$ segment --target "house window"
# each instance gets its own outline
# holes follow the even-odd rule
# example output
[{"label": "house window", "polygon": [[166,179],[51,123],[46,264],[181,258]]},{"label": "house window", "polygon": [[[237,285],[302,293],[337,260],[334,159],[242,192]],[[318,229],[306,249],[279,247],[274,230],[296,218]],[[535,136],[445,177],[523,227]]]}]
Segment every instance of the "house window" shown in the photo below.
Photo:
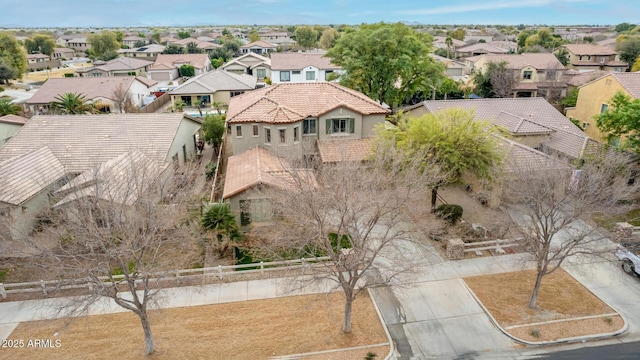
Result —
[{"label": "house window", "polygon": [[242,137],[242,126],[240,125],[236,125],[236,136],[238,137]]},{"label": "house window", "polygon": [[298,142],[299,140],[299,126],[293,128],[293,132],[294,142]]},{"label": "house window", "polygon": [[290,81],[290,72],[288,71],[281,71],[280,74],[280,80],[281,82],[285,82]]},{"label": "house window", "polygon": [[286,143],[286,129],[279,129],[279,133],[280,143]]},{"label": "house window", "polygon": [[296,75],[300,75],[301,73],[302,72],[298,70],[298,71],[295,70],[291,72],[293,73],[291,74]]},{"label": "house window", "polygon": [[234,97],[240,95],[241,95],[245,92],[243,91],[231,91],[230,93],[230,97]]},{"label": "house window", "polygon": [[257,68],[256,73],[257,78],[262,79],[266,77],[266,69],[258,69]]},{"label": "house window", "polygon": [[532,71],[524,71],[523,75],[523,79],[531,79],[532,75]]},{"label": "house window", "polygon": [[270,144],[271,142],[271,132],[269,128],[265,128],[265,142],[266,144]]},{"label": "house window", "polygon": [[314,81],[315,79],[315,71],[306,71],[306,80],[309,81]]},{"label": "house window", "polygon": [[256,137],[254,136],[259,136],[259,129],[257,124],[253,124],[252,128],[253,130],[253,136]]},{"label": "house window", "polygon": [[317,133],[316,127],[316,123],[317,119],[313,118],[309,119],[307,119],[303,120],[303,134],[308,135]]},{"label": "house window", "polygon": [[181,96],[181,99],[187,106],[191,106],[192,102],[192,97],[190,96]]},{"label": "house window", "polygon": [[589,54],[587,57],[588,62],[589,61],[591,60],[591,56]]},{"label": "house window", "polygon": [[600,112],[601,114],[606,112],[608,109],[608,104],[603,104],[602,103]]},{"label": "house window", "polygon": [[583,60],[583,56],[581,55],[579,55],[579,59],[580,61]]},{"label": "house window", "polygon": [[582,124],[582,128],[585,129],[586,129],[589,124],[590,123],[584,122]]},{"label": "house window", "polygon": [[339,134],[354,133],[355,121],[354,119],[342,118],[337,119],[327,119],[326,126],[326,134]]}]

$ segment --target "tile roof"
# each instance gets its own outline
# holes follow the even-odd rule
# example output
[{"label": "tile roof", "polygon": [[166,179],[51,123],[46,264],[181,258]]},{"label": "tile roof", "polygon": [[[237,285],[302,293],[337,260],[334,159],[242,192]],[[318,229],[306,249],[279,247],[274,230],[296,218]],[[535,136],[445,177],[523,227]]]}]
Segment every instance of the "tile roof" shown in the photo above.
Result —
[{"label": "tile roof", "polygon": [[532,134],[551,134],[554,130],[550,128],[516,115],[502,111],[496,117],[494,123],[506,129],[513,134],[531,135]]},{"label": "tile roof", "polygon": [[281,83],[256,90],[231,98],[227,115],[227,123],[255,122],[266,123],[287,123],[296,122],[308,117],[317,117],[339,107],[345,107],[365,115],[372,114],[389,114],[388,110],[361,93],[334,83],[320,82],[312,82],[308,83]]},{"label": "tile roof", "polygon": [[257,78],[247,74],[238,74],[221,70],[215,70],[197,76],[190,79],[186,82],[170,92],[170,94],[211,94],[220,91],[240,91],[253,90],[256,86]]},{"label": "tile roof", "polygon": [[256,185],[264,185],[287,189],[294,181],[294,174],[291,172],[297,172],[311,184],[315,185],[315,177],[311,171],[306,169],[303,170],[291,169],[291,165],[285,160],[276,156],[269,151],[260,146],[256,146],[240,154],[229,157],[228,161],[223,193],[223,199],[228,199]]},{"label": "tile roof", "polygon": [[27,54],[27,59],[48,59],[49,57],[49,56],[42,54]]},{"label": "tile roof", "polygon": [[119,48],[118,53],[159,53],[165,50],[166,46],[158,44],[148,44],[141,47],[130,49],[120,49]]},{"label": "tile roof", "polygon": [[275,49],[277,46],[273,44],[262,40],[258,40],[245,45],[242,45],[241,48],[250,48],[254,47],[269,48]]},{"label": "tile roof", "polygon": [[20,116],[11,114],[7,115],[5,115],[1,117],[0,118],[0,123],[16,124],[21,125],[25,124],[29,119],[25,117]]},{"label": "tile roof", "polygon": [[372,151],[371,146],[370,139],[366,138],[361,139],[329,140],[318,140],[317,145],[318,145],[319,153],[323,163],[332,163],[344,161],[365,161]]},{"label": "tile roof", "polygon": [[58,196],[65,195],[54,207],[60,206],[83,197],[92,197],[127,205],[133,205],[139,195],[145,192],[165,169],[169,166],[168,162],[157,163],[138,149],[133,149],[104,162],[95,169],[88,170],[77,176],[55,192]]},{"label": "tile roof", "polygon": [[290,53],[275,53],[271,54],[271,66],[272,70],[300,70],[308,66],[313,66],[322,70],[331,70],[342,69],[338,66],[331,64],[330,58],[325,57],[324,54],[310,53],[303,53],[294,52]]},{"label": "tile roof", "polygon": [[252,69],[259,66],[263,66],[271,68],[271,60],[268,58],[260,55],[256,53],[250,52],[239,57],[231,60],[223,65],[218,69],[224,70],[231,65],[238,64],[244,67]]},{"label": "tile roof", "polygon": [[135,70],[149,66],[154,63],[151,61],[129,57],[118,57],[111,60],[102,65],[90,67],[80,68],[75,71],[81,73],[88,72],[94,69],[97,69],[105,71],[114,71],[125,70],[130,71]]},{"label": "tile roof", "polygon": [[26,103],[29,104],[47,104],[56,101],[56,96],[69,92],[83,94],[88,101],[99,97],[106,98],[113,98],[113,93],[119,86],[123,86],[128,90],[136,79],[134,77],[124,76],[119,77],[84,77],[62,78],[51,78],[44,83]]},{"label": "tile roof", "polygon": [[505,116],[500,113],[507,113],[553,130],[544,145],[554,150],[573,158],[579,158],[583,153],[585,148],[592,140],[579,128],[563,115],[544,99],[535,97],[536,98],[498,98],[427,101],[407,109],[412,109],[423,105],[429,113],[435,113],[441,110],[451,108],[458,108],[474,111],[476,119],[489,121],[495,124],[502,124],[505,120]]},{"label": "tile roof", "polygon": [[504,168],[507,172],[514,172],[526,170],[528,171],[558,169],[570,169],[570,166],[541,152],[530,147],[509,139],[499,136],[498,146],[500,147],[505,155]]},{"label": "tile roof", "polygon": [[71,115],[37,115],[30,119],[0,150],[0,162],[32,151],[46,145],[63,164],[66,170],[73,173],[79,173],[93,168],[97,165],[133,149],[138,149],[157,162],[166,161],[171,146],[184,116],[180,113],[132,113],[130,114]]},{"label": "tile roof", "polygon": [[199,69],[205,68],[210,62],[209,58],[207,54],[159,54],[156,59],[154,63],[150,68],[150,70],[161,69],[172,69],[177,67],[175,63],[187,63]]},{"label": "tile roof", "polygon": [[577,55],[613,55],[617,54],[617,52],[606,46],[601,45],[589,44],[566,44],[561,46],[564,47],[572,52]]},{"label": "tile roof", "polygon": [[508,50],[503,48],[498,47],[487,43],[477,43],[470,45],[466,46],[457,48],[455,52],[475,52],[479,50],[483,50],[487,52],[488,53],[498,53],[496,54],[504,53],[508,53]]},{"label": "tile roof", "polygon": [[65,170],[62,164],[50,149],[46,146],[35,147],[32,151],[0,161],[0,202],[16,205],[23,203],[65,175]]},{"label": "tile roof", "polygon": [[[526,66],[531,66],[537,69],[564,69],[564,67],[552,53],[523,53],[521,54],[486,54],[476,57],[479,59],[483,57],[489,62],[498,62],[505,61],[508,63],[507,68],[514,69],[521,69]],[[472,58],[466,58],[470,60]]]},{"label": "tile roof", "polygon": [[636,98],[640,98],[640,72],[631,72],[627,73],[617,72],[613,72],[608,75],[615,78],[629,93],[632,97]]},{"label": "tile roof", "polygon": [[568,85],[578,87],[609,73],[605,71],[601,71],[597,71],[587,72],[583,72],[575,74],[566,73],[564,76],[566,81],[564,82]]}]

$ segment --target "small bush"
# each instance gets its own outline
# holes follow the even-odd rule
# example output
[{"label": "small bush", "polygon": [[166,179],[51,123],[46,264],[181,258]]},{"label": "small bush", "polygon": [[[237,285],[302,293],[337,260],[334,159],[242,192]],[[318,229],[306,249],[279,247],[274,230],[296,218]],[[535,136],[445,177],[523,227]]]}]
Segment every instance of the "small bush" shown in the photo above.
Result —
[{"label": "small bush", "polygon": [[74,77],[74,73],[64,73],[64,77]]},{"label": "small bush", "polygon": [[8,269],[0,269],[0,283],[2,283],[4,282],[9,271]]},{"label": "small bush", "polygon": [[0,87],[0,92],[4,92],[2,91],[6,90],[2,87]]},{"label": "small bush", "polygon": [[436,208],[435,212],[437,216],[447,221],[452,225],[456,223],[462,216],[463,212],[463,208],[459,205],[451,204],[444,204]]},{"label": "small bush", "polygon": [[377,356],[377,354],[373,352],[368,352],[364,359],[367,360],[374,360]]},{"label": "small bush", "polygon": [[533,336],[535,338],[539,338],[540,336],[540,330],[538,329],[532,329],[530,332],[531,336]]},{"label": "small bush", "polygon": [[206,165],[205,172],[206,178],[207,180],[211,180],[214,176],[217,168],[217,164],[213,162],[210,162],[210,163]]},{"label": "small bush", "polygon": [[607,322],[610,326],[613,322],[613,318],[609,316],[608,316],[604,318],[605,322]]}]

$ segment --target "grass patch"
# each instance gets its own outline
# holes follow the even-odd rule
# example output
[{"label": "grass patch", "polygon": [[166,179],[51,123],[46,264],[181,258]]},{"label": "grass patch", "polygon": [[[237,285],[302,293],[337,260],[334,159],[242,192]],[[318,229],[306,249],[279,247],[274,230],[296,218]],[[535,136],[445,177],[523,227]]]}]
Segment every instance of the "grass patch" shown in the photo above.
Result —
[{"label": "grass patch", "polygon": [[615,214],[595,213],[592,215],[592,219],[597,225],[602,227],[610,231],[614,230],[615,223],[622,222],[627,222],[634,226],[640,226],[640,207],[621,214]]},{"label": "grass patch", "polygon": [[[614,311],[561,268],[543,279],[538,297],[536,310],[529,309],[528,304],[535,281],[535,270],[487,275],[464,278],[466,283],[502,327],[518,326],[520,327],[506,330],[518,338],[531,341],[546,341],[585,335],[611,332],[621,328],[624,323],[619,316],[610,316]],[[580,317],[604,315],[591,319],[575,320]],[[563,321],[545,324],[536,323],[563,320]],[[518,325],[537,324],[529,326]]]},{"label": "grass patch", "polygon": [[[352,334],[343,334],[341,330],[344,296],[340,293],[310,295],[192,307],[151,311],[152,329],[158,351],[150,359],[265,359],[275,356],[386,343],[387,339],[371,300],[365,292],[354,303]],[[62,347],[49,349],[11,349],[2,353],[14,359],[78,359],[82,358],[103,359],[149,359],[144,353],[144,341],[139,319],[132,312],[108,315],[90,316],[77,319],[68,324],[61,320],[30,322],[20,324],[9,338],[14,339],[60,339]],[[356,352],[344,352],[350,356],[334,357],[338,359],[362,359],[371,348]],[[374,351],[387,355],[387,347]]]}]

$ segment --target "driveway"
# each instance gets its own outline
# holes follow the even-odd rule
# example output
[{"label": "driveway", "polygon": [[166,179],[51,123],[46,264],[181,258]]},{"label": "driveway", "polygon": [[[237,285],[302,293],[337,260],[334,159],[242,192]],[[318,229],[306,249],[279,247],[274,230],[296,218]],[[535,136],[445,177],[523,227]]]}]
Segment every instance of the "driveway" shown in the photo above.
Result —
[{"label": "driveway", "polygon": [[15,103],[20,103],[24,102],[32,97],[35,93],[35,91],[27,91],[20,89],[8,89],[6,87],[4,91],[0,92],[0,96],[8,96],[12,98],[12,102]]}]

